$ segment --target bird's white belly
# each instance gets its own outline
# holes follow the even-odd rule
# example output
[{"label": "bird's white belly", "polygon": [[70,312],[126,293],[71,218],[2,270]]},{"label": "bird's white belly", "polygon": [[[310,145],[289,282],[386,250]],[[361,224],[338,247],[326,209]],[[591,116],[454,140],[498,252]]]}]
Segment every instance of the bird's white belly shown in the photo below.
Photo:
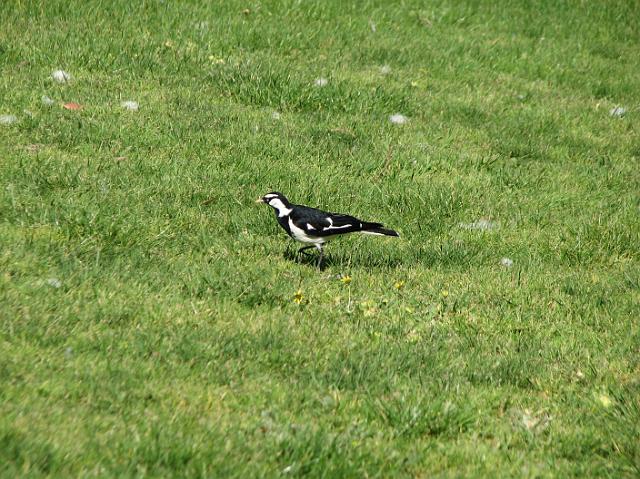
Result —
[{"label": "bird's white belly", "polygon": [[296,226],[289,217],[288,223],[291,233],[294,239],[301,242],[306,243],[318,244],[322,244],[326,242],[325,238],[309,236],[304,230]]}]

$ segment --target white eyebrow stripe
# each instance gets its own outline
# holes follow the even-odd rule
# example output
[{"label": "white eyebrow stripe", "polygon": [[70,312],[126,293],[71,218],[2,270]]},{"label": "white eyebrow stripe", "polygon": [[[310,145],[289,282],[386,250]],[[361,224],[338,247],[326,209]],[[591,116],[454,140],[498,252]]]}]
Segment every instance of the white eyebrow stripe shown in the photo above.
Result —
[{"label": "white eyebrow stripe", "polygon": [[273,198],[278,196],[275,194],[268,194],[263,197],[268,198]]}]

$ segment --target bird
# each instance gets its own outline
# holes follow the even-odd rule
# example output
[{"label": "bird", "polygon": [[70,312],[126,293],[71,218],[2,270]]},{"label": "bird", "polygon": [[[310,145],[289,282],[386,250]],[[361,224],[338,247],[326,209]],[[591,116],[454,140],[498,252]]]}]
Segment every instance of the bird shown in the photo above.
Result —
[{"label": "bird", "polygon": [[358,232],[367,234],[398,237],[398,233],[391,229],[385,228],[383,224],[374,222],[367,222],[350,215],[328,212],[302,205],[292,204],[281,192],[273,191],[257,199],[255,203],[265,203],[274,209],[277,221],[290,237],[297,241],[307,244],[298,251],[298,255],[303,254],[307,255],[306,250],[316,248],[319,253],[316,267],[321,268],[323,257],[323,246],[329,240],[341,235]]}]

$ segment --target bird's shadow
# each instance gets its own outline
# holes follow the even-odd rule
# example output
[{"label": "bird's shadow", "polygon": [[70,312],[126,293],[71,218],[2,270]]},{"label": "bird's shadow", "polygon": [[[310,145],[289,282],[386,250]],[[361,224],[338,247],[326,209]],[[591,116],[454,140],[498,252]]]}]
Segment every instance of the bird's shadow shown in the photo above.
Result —
[{"label": "bird's shadow", "polygon": [[283,254],[284,258],[297,264],[303,265],[318,269],[322,271],[333,264],[333,260],[325,254],[320,265],[318,267],[318,257],[319,253],[308,253],[306,252],[300,253],[298,249],[292,249],[288,247]]},{"label": "bird's shadow", "polygon": [[[326,248],[320,271],[330,267],[341,268],[367,268],[394,269],[418,264],[425,268],[442,267],[467,269],[471,263],[484,263],[490,259],[490,253],[487,252],[482,243],[466,241],[449,241],[428,242],[420,245],[399,245],[395,248],[372,250],[365,248]],[[307,255],[298,255],[298,249],[288,246],[283,255],[285,259],[312,268],[317,269],[318,252],[313,251]]]},{"label": "bird's shadow", "polygon": [[368,267],[379,267],[394,268],[399,267],[405,264],[404,259],[398,256],[378,257],[370,257],[364,258],[358,255],[347,255],[341,252],[337,252],[331,253],[325,252],[322,262],[318,269],[318,253],[314,251],[313,253],[299,253],[299,249],[293,249],[288,247],[283,253],[283,257],[291,262],[323,271],[328,268],[333,266],[340,267],[357,267],[361,266]]}]

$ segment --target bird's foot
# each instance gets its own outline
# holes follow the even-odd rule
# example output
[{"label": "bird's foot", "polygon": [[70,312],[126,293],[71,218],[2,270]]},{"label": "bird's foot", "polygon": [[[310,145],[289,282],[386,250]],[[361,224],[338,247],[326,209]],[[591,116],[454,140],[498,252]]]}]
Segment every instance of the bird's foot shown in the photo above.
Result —
[{"label": "bird's foot", "polygon": [[304,250],[310,249],[310,247],[304,247],[298,250],[298,255],[312,256],[311,255],[311,254]]}]

